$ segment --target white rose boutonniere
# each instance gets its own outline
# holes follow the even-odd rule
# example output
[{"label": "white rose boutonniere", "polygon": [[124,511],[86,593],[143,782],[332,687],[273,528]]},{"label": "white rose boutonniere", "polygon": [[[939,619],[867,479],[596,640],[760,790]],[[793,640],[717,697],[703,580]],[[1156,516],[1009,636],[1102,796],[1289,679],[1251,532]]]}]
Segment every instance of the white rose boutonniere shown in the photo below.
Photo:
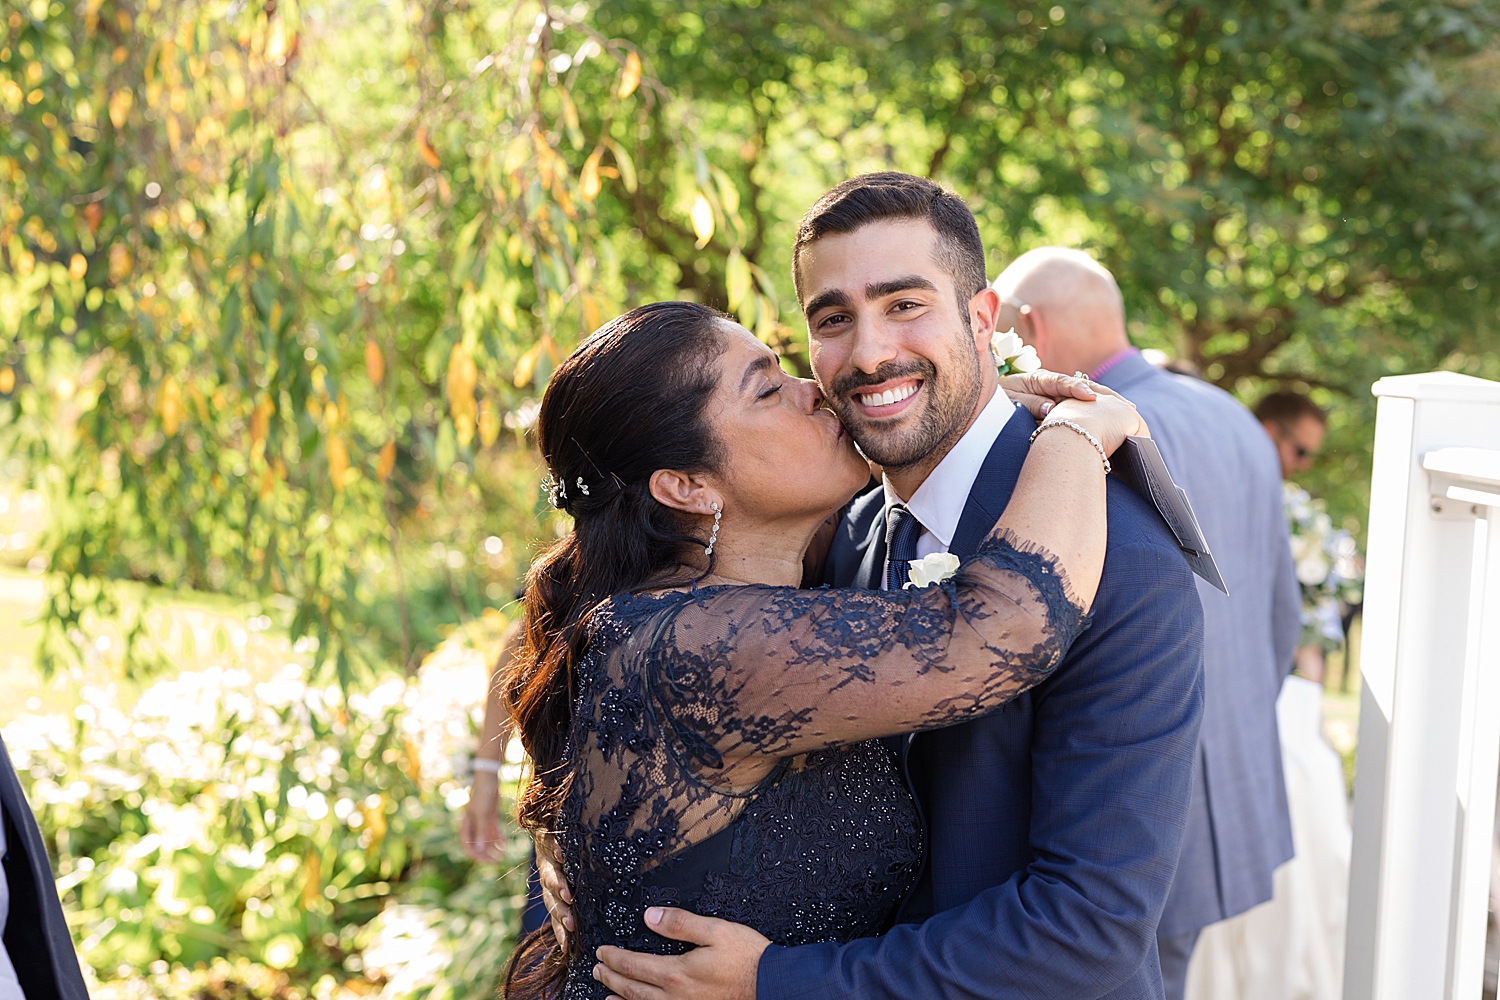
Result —
[{"label": "white rose boutonniere", "polygon": [[1023,344],[1018,334],[1012,329],[1005,332],[996,332],[992,337],[991,348],[1001,375],[1033,372],[1041,368],[1041,362],[1034,348]]},{"label": "white rose boutonniere", "polygon": [[955,574],[960,564],[960,558],[950,553],[940,552],[931,554],[921,559],[909,561],[910,573],[910,581],[904,585],[907,589],[922,588],[945,581]]}]

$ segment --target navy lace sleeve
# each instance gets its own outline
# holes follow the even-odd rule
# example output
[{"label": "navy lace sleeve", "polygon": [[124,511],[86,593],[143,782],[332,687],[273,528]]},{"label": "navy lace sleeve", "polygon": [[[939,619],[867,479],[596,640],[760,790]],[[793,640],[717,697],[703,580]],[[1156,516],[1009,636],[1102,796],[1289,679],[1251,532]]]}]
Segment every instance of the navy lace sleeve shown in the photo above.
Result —
[{"label": "navy lace sleeve", "polygon": [[1053,559],[993,534],[953,578],[938,585],[898,592],[734,586],[615,601],[601,621],[616,635],[596,634],[581,673],[571,761],[579,820],[599,834],[601,822],[616,834],[649,832],[667,852],[719,829],[737,810],[729,800],[753,794],[777,759],[897,733],[942,726],[995,709],[1048,676],[1087,622]]}]

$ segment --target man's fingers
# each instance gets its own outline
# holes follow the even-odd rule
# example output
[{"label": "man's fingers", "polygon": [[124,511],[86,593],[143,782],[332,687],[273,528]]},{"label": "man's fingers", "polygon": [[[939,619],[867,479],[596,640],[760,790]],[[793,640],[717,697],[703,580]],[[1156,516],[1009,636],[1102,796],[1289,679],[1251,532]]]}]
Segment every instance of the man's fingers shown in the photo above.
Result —
[{"label": "man's fingers", "polygon": [[667,994],[656,986],[631,979],[614,971],[604,964],[595,964],[593,971],[593,977],[622,1000],[665,1000]]},{"label": "man's fingers", "polygon": [[624,980],[655,987],[668,987],[676,977],[684,960],[682,956],[661,956],[642,953],[611,946],[601,946],[596,951],[596,959],[607,970]]},{"label": "man's fingers", "polygon": [[645,923],[655,932],[670,939],[702,945],[714,944],[718,932],[734,929],[737,925],[717,918],[701,916],[690,911],[672,907],[649,907],[645,914]]}]

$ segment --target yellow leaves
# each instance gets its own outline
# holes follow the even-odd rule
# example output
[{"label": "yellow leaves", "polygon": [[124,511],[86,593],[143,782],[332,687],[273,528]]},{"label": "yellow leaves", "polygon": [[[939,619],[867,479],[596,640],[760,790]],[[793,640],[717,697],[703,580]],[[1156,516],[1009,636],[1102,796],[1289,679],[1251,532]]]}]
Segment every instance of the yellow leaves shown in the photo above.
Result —
[{"label": "yellow leaves", "polygon": [[74,253],[71,258],[68,269],[69,277],[75,281],[82,280],[87,273],[88,265],[86,258],[81,253]]},{"label": "yellow leaves", "polygon": [[309,849],[306,854],[304,860],[305,879],[301,899],[304,909],[314,909],[322,898],[321,885],[321,864],[319,855],[313,850]]},{"label": "yellow leaves", "polygon": [[728,307],[731,312],[737,311],[742,303],[746,301],[751,292],[752,278],[749,265],[739,250],[736,248],[731,250],[726,265],[726,284]]},{"label": "yellow leaves", "polygon": [[366,829],[370,830],[371,838],[370,845],[367,850],[370,856],[375,856],[379,850],[387,831],[387,824],[385,812],[386,798],[383,793],[375,797],[374,803],[367,800],[365,804],[360,807]]},{"label": "yellow leaves", "polygon": [[383,483],[388,480],[394,469],[396,458],[396,441],[390,440],[379,451],[375,470],[378,481]]},{"label": "yellow leaves", "polygon": [[129,89],[121,89],[112,94],[108,102],[108,112],[111,123],[118,129],[123,128],[134,102],[134,95]]},{"label": "yellow leaves", "polygon": [[514,375],[514,383],[518,388],[524,387],[532,382],[536,366],[542,352],[542,344],[539,342],[530,348],[518,359]]},{"label": "yellow leaves", "polygon": [[382,351],[374,339],[367,339],[364,351],[364,358],[367,374],[373,384],[379,386],[383,381],[385,370],[385,364]]},{"label": "yellow leaves", "polygon": [[690,217],[694,233],[697,238],[696,248],[701,249],[707,245],[714,233],[715,225],[712,207],[702,192],[696,192],[690,212]]},{"label": "yellow leaves", "polygon": [[512,173],[516,171],[525,163],[529,153],[530,143],[524,133],[516,136],[509,145],[504,160],[503,168],[506,173]]},{"label": "yellow leaves", "polygon": [[28,250],[22,250],[15,258],[15,268],[18,274],[22,276],[27,276],[31,274],[35,266],[35,256]]},{"label": "yellow leaves", "polygon": [[417,131],[415,139],[419,155],[428,166],[435,170],[441,168],[441,159],[437,151],[429,140],[427,131],[425,127],[421,127]]},{"label": "yellow leaves", "polygon": [[602,185],[600,177],[600,163],[603,153],[603,148],[596,148],[586,161],[580,174],[579,189],[580,196],[586,201],[593,201],[601,191]]},{"label": "yellow leaves", "polygon": [[586,330],[591,333],[598,329],[602,321],[600,304],[592,294],[585,292],[580,295],[581,308]]},{"label": "yellow leaves", "polygon": [[175,378],[168,376],[161,384],[158,395],[158,412],[160,416],[164,433],[170,437],[176,435],[185,412],[181,387]]},{"label": "yellow leaves", "polygon": [[14,369],[7,365],[0,368],[0,394],[9,394],[15,389],[16,378]]},{"label": "yellow leaves", "polygon": [[557,157],[539,130],[532,130],[531,137],[537,158],[538,171],[543,188],[550,188],[553,184],[554,161]]},{"label": "yellow leaves", "polygon": [[270,25],[265,54],[267,59],[274,62],[285,58],[295,45],[295,34],[287,29],[285,22],[277,17]]},{"label": "yellow leaves", "polygon": [[275,411],[275,405],[268,394],[263,394],[252,412],[251,423],[251,441],[252,449],[264,441],[268,436],[271,418]]},{"label": "yellow leaves", "polygon": [[578,112],[576,106],[567,90],[559,87],[557,92],[560,98],[562,106],[564,125],[574,143],[574,148],[580,148],[582,144],[582,137]]},{"label": "yellow leaves", "polygon": [[342,492],[345,486],[346,478],[349,472],[349,457],[347,449],[340,436],[336,434],[329,434],[326,441],[326,449],[328,461],[330,479],[336,491]]},{"label": "yellow leaves", "polygon": [[460,446],[467,446],[473,437],[477,412],[474,392],[477,381],[477,367],[471,354],[463,341],[455,344],[450,356],[446,380],[451,412]]},{"label": "yellow leaves", "polygon": [[478,428],[481,444],[485,447],[492,445],[498,437],[500,424],[494,405],[489,399],[485,399],[480,404],[478,416]]},{"label": "yellow leaves", "polygon": [[623,99],[629,97],[640,85],[642,74],[642,65],[639,55],[632,50],[627,56],[617,91],[618,98]]},{"label": "yellow leaves", "polygon": [[339,408],[334,402],[330,401],[325,405],[323,416],[329,430],[335,430],[339,425],[341,421],[341,416]]},{"label": "yellow leaves", "polygon": [[112,284],[117,284],[123,281],[131,272],[133,265],[132,257],[129,251],[123,244],[117,243],[110,246],[108,257],[108,271],[109,279]]}]

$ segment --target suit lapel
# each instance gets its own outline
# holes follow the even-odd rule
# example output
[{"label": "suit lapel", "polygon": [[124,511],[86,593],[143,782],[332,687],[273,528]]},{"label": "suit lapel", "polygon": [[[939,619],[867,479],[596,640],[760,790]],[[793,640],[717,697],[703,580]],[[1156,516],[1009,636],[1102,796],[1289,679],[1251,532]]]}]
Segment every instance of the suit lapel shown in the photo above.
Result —
[{"label": "suit lapel", "polygon": [[857,588],[881,590],[886,551],[885,534],[885,521],[882,506],[873,519],[863,548],[864,554],[853,584]]},{"label": "suit lapel", "polygon": [[970,558],[993,529],[1010,498],[1029,449],[1030,437],[1038,424],[1023,408],[1018,407],[1006,423],[987,456],[972,487],[949,550],[961,559]]}]

